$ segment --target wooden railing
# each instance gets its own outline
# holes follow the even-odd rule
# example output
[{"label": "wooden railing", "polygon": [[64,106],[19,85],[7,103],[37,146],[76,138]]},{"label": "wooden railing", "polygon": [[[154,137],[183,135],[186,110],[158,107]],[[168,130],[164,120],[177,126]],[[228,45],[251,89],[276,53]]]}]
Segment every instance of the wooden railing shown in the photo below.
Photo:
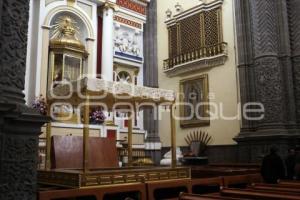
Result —
[{"label": "wooden railing", "polygon": [[173,68],[174,66],[197,60],[199,59],[212,57],[215,56],[222,54],[227,54],[227,43],[223,42],[212,46],[200,47],[202,48],[191,50],[190,52],[178,55],[165,60],[164,61],[164,70],[168,70]]}]

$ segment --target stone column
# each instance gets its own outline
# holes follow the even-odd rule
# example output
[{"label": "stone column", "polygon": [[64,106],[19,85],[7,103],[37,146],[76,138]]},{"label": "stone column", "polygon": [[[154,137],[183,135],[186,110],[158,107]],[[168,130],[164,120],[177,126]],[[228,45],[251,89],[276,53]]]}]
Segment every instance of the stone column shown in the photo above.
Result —
[{"label": "stone column", "polygon": [[294,89],[296,102],[296,109],[297,121],[299,127],[300,121],[300,15],[299,11],[300,7],[300,1],[296,0],[287,0],[288,4],[289,23],[290,31],[291,49],[293,68]]},{"label": "stone column", "polygon": [[[144,76],[144,85],[151,87],[158,87],[158,71],[157,48],[157,0],[151,0],[147,8],[147,21],[144,27],[144,64],[143,68]],[[161,157],[160,151],[161,149],[161,144],[159,135],[158,130],[158,122],[155,118],[155,114],[159,110],[148,109],[144,109],[144,129],[148,131],[148,136],[145,142],[147,151],[155,162],[157,164],[159,164]]]},{"label": "stone column", "polygon": [[114,19],[113,20],[114,14],[114,4],[110,3],[105,3],[103,10],[103,31],[102,36],[103,34],[102,41],[102,78],[106,80],[111,81],[113,80],[113,71],[114,71],[113,67],[114,47],[114,41],[113,43],[114,37],[114,23],[113,25]]},{"label": "stone column", "polygon": [[295,99],[292,67],[290,49],[290,37],[287,14],[286,0],[277,1],[269,0],[235,0],[237,43],[238,62],[241,93],[241,100],[242,106],[246,103],[253,102],[262,103],[265,109],[264,117],[262,120],[254,121],[243,118],[241,132],[235,139],[238,143],[239,147],[239,162],[256,162],[264,155],[268,153],[270,146],[277,144],[282,154],[286,152],[289,145],[296,141],[295,137],[299,136],[296,124],[295,109]]},{"label": "stone column", "polygon": [[24,85],[26,62],[27,38],[29,11],[29,0],[2,0],[0,3],[0,200],[19,200],[28,199],[32,200],[36,199],[36,186],[37,182],[36,178],[38,151],[38,137],[41,131],[41,127],[47,118],[41,116],[29,108],[25,106],[24,94],[22,92],[24,89]]},{"label": "stone column", "polygon": [[286,116],[285,109],[283,87],[282,66],[280,65],[278,48],[279,44],[279,40],[277,2],[272,0],[267,0],[263,1],[259,0],[253,0],[251,3],[251,9],[253,18],[253,30],[254,52],[254,71],[256,91],[256,100],[264,105],[265,109],[265,116],[263,120],[258,123],[261,129],[267,128],[265,129],[283,128],[283,124]]}]

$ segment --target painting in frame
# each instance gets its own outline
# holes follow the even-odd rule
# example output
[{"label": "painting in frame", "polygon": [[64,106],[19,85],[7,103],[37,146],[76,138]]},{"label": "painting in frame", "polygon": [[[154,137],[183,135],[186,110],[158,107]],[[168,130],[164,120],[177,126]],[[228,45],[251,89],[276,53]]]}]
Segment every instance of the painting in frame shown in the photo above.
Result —
[{"label": "painting in frame", "polygon": [[182,128],[197,127],[201,127],[210,125],[209,114],[209,101],[208,94],[209,92],[208,77],[207,73],[202,75],[186,79],[180,81],[180,118],[181,116],[180,125]]}]

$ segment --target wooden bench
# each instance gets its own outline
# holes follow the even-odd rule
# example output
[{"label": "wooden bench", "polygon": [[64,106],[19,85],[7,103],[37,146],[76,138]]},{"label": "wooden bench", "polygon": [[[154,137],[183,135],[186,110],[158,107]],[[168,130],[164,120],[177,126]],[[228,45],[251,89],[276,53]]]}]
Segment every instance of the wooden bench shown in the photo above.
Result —
[{"label": "wooden bench", "polygon": [[247,175],[240,175],[236,176],[227,176],[223,177],[224,183],[224,187],[229,188],[246,188],[250,183],[249,176]]},{"label": "wooden bench", "polygon": [[231,189],[225,188],[227,189],[222,189],[220,193],[221,193],[222,196],[238,198],[256,199],[263,200],[286,200],[299,200],[299,195],[287,194],[279,194],[266,192],[256,191],[241,189]]},{"label": "wooden bench", "polygon": [[147,183],[147,192],[148,200],[165,199],[178,199],[179,194],[182,192],[187,193],[191,193],[191,187],[190,180],[188,179],[183,179],[181,180],[159,181],[151,182]]},{"label": "wooden bench", "polygon": [[254,183],[255,186],[260,186],[264,187],[268,186],[266,187],[270,186],[276,188],[292,188],[299,189],[300,191],[300,186],[292,184],[284,184],[280,183],[278,184],[274,184],[258,183]]},{"label": "wooden bench", "polygon": [[216,178],[211,178],[193,179],[191,181],[192,193],[195,194],[205,194],[214,192],[218,192],[220,191],[220,187],[223,186],[223,178],[221,177],[214,177]]},{"label": "wooden bench", "polygon": [[137,196],[142,200],[147,200],[146,190],[146,186],[142,183],[137,183],[139,184],[134,184],[118,185],[105,187],[95,188],[73,189],[65,189],[53,190],[49,188],[47,189],[49,190],[41,191],[38,194],[38,199],[41,200],[53,200],[65,198],[63,199],[69,199],[81,197],[85,197],[89,199],[90,200],[103,200],[120,199],[124,199],[127,197],[133,198],[133,196]]},{"label": "wooden bench", "polygon": [[248,175],[249,183],[253,184],[251,183],[262,183],[263,182],[263,178],[262,178],[261,174],[250,174]]},{"label": "wooden bench", "polygon": [[181,195],[180,193],[179,200],[220,200],[218,199],[223,200],[238,200],[242,199],[244,200],[248,200],[250,199],[238,198],[234,198],[221,196],[219,193],[215,193],[207,195],[192,194],[182,193]]},{"label": "wooden bench", "polygon": [[260,192],[265,192],[270,193],[268,192],[279,194],[285,194],[300,195],[300,191],[299,189],[291,188],[271,187],[273,186],[257,186],[254,185],[250,186],[246,189]]},{"label": "wooden bench", "polygon": [[259,173],[259,169],[255,168],[247,168],[229,167],[224,167],[218,166],[220,167],[214,166],[204,166],[198,167],[200,166],[196,167],[192,167],[191,169],[191,172],[192,178],[207,178],[223,176],[245,175],[251,174],[255,174]]},{"label": "wooden bench", "polygon": [[300,188],[300,181],[281,181],[280,180],[279,185],[290,187],[296,188]]}]

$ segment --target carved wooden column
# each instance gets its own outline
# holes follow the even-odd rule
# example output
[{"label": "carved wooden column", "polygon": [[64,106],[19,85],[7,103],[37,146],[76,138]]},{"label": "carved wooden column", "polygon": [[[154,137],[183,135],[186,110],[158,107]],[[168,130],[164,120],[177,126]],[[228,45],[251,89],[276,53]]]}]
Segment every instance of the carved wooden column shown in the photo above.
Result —
[{"label": "carved wooden column", "polygon": [[47,118],[41,116],[25,105],[23,90],[24,90],[24,84],[26,61],[27,38],[29,7],[29,0],[2,0],[0,3],[0,200],[13,199],[19,200],[28,199],[32,200],[36,199],[36,173],[38,153],[38,136],[41,131],[41,127]]},{"label": "carved wooden column", "polygon": [[[144,71],[143,69],[144,75],[144,85],[151,87],[158,87],[158,74],[157,51],[157,0],[151,0],[147,8],[147,21],[144,27]],[[145,108],[144,111],[144,129],[148,131],[148,136],[146,140],[146,149],[148,149],[148,152],[157,165],[159,163],[161,158],[160,151],[161,144],[159,135],[158,130],[158,121],[154,120],[157,116],[154,115],[158,112],[156,110]]]}]

